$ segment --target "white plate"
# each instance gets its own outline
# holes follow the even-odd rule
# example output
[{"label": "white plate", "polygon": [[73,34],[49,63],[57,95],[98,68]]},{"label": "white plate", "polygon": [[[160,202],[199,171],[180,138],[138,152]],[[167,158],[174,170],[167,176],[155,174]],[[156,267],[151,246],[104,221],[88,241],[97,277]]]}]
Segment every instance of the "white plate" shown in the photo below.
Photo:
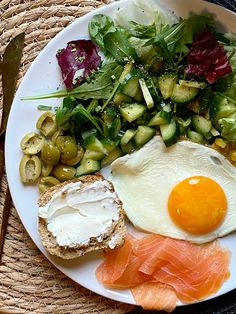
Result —
[{"label": "white plate", "polygon": [[[24,78],[16,94],[12,109],[10,113],[6,136],[6,166],[9,185],[14,204],[23,223],[30,236],[38,247],[54,265],[74,281],[95,292],[106,297],[122,302],[134,304],[133,298],[129,290],[115,290],[107,289],[95,279],[95,269],[102,259],[100,253],[93,254],[89,254],[79,259],[71,261],[63,261],[48,254],[42,245],[37,229],[37,206],[38,192],[36,187],[30,186],[25,186],[21,183],[19,175],[19,164],[22,154],[19,144],[22,137],[31,130],[35,130],[35,123],[42,112],[37,110],[37,104],[52,105],[59,105],[62,99],[55,99],[32,101],[20,101],[21,97],[28,95],[36,95],[54,91],[62,85],[60,74],[55,55],[58,49],[64,47],[68,41],[88,37],[87,26],[90,19],[96,13],[101,13],[113,16],[117,8],[127,4],[130,0],[122,0],[92,12],[77,20],[56,36],[42,51],[32,64]],[[219,21],[219,29],[225,31],[235,31],[236,14],[235,14],[220,7],[203,1],[175,0],[159,0],[179,16],[186,17],[192,12],[196,13],[209,12],[214,13]],[[215,296],[218,296],[236,288],[236,234],[231,234],[221,240],[222,245],[230,249],[232,253],[231,266],[231,277],[223,286]]]}]

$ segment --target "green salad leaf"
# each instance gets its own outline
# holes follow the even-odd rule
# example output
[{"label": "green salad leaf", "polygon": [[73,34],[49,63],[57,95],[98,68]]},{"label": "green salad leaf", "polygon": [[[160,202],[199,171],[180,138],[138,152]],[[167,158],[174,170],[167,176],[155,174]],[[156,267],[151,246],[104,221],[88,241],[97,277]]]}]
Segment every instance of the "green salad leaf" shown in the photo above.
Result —
[{"label": "green salad leaf", "polygon": [[92,40],[103,50],[105,49],[104,41],[104,37],[108,32],[112,32],[116,30],[113,20],[109,17],[105,15],[101,14],[96,14],[98,15],[93,16],[88,26],[89,34]]},{"label": "green salad leaf", "polygon": [[101,135],[103,135],[103,131],[96,120],[93,116],[82,104],[78,104],[77,100],[73,97],[65,97],[63,101],[62,106],[58,109],[56,113],[56,117],[57,125],[61,127],[62,129],[66,129],[70,128],[71,123],[71,119],[72,119],[76,120],[76,124],[82,126],[85,122],[90,121],[95,128],[99,131]]},{"label": "green salad leaf", "polygon": [[213,16],[208,14],[209,15],[194,15],[187,19],[182,19],[180,22],[165,30],[162,29],[160,33],[150,42],[158,46],[160,45],[163,46],[163,40],[164,40],[169,50],[174,53],[187,53],[189,49],[188,48],[188,44],[191,44],[195,35],[201,31],[207,28],[212,29],[214,22]]},{"label": "green salad leaf", "polygon": [[22,97],[23,100],[43,99],[48,98],[65,97],[72,96],[78,99],[86,100],[91,98],[98,99],[109,99],[110,96],[113,90],[114,83],[118,80],[124,68],[115,61],[106,64],[96,71],[93,72],[87,80],[87,81],[79,86],[74,88],[71,90],[62,90],[52,93],[43,95]]},{"label": "green salad leaf", "polygon": [[127,32],[121,28],[117,28],[114,32],[110,32],[105,35],[104,37],[104,41],[105,51],[112,55],[115,59],[115,60],[121,64],[123,64],[127,63],[127,61],[131,59],[135,60],[138,58],[135,50],[132,46],[128,39]]},{"label": "green salad leaf", "polygon": [[218,121],[218,122],[221,127],[221,133],[222,137],[229,141],[236,141],[236,117],[232,117],[228,118],[223,118]]},{"label": "green salad leaf", "polygon": [[155,23],[149,24],[151,25],[146,25],[140,24],[136,22],[132,21],[130,21],[130,25],[129,32],[131,36],[142,39],[152,38],[152,37],[156,36],[156,27]]}]

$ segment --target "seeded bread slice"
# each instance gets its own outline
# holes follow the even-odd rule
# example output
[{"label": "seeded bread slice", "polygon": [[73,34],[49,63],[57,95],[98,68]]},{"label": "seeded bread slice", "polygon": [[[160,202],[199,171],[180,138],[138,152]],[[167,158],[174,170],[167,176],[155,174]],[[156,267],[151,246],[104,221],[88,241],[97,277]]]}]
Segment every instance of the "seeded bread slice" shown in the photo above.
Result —
[{"label": "seeded bread slice", "polygon": [[[46,249],[50,254],[55,255],[63,259],[71,259],[79,257],[89,252],[97,250],[106,249],[110,249],[109,243],[113,242],[112,248],[116,248],[123,245],[126,231],[124,216],[124,211],[122,206],[122,202],[117,198],[116,202],[119,213],[119,219],[113,222],[112,226],[107,233],[102,235],[102,240],[97,238],[91,238],[88,244],[79,245],[76,247],[70,248],[72,247],[59,246],[55,238],[52,234],[47,228],[47,221],[43,218],[39,217],[39,224],[38,228],[41,238],[42,242]],[[63,183],[55,186],[45,191],[40,197],[38,201],[38,206],[44,206],[52,198],[53,194],[61,189],[69,183],[77,182],[81,181],[84,186],[89,185],[98,180],[105,180],[104,177],[99,174],[93,175],[86,175],[81,177],[77,179],[70,180]],[[114,193],[114,187],[110,181],[110,190]]]}]

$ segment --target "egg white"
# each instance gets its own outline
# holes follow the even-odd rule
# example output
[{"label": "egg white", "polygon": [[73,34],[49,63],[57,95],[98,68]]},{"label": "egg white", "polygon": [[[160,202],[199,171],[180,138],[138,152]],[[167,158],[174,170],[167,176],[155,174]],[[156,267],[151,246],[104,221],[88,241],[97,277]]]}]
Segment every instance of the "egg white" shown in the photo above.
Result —
[{"label": "egg white", "polygon": [[[120,199],[121,199],[127,216],[136,228],[150,232],[179,239],[187,240],[194,243],[205,243],[228,234],[236,229],[236,169],[223,155],[211,148],[195,143],[188,141],[181,141],[167,148],[164,144],[160,136],[156,136],[139,150],[131,154],[119,158],[113,162],[111,166],[112,172],[112,181]],[[168,213],[168,198],[172,189],[181,181],[189,177],[199,175],[208,177],[216,181],[223,189],[227,198],[227,214],[222,224],[212,232],[204,235],[194,235],[186,232],[174,224]]]}]

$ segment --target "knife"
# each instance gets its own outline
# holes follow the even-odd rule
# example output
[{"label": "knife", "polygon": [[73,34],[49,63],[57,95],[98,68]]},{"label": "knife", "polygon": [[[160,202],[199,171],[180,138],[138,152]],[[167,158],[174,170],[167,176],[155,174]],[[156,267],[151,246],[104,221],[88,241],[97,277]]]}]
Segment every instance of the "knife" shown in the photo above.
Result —
[{"label": "knife", "polygon": [[[23,50],[24,45],[25,33],[21,33],[14,38],[13,38],[6,48],[3,55],[3,59],[0,68],[2,76],[3,100],[2,119],[0,129],[0,179],[1,181],[4,171],[4,156],[5,134],[8,118],[12,102],[13,102],[17,81],[20,66]],[[2,218],[0,233],[0,265],[1,263],[2,255],[7,225],[8,221],[11,204],[11,197],[8,185],[7,188],[3,207]]]}]

